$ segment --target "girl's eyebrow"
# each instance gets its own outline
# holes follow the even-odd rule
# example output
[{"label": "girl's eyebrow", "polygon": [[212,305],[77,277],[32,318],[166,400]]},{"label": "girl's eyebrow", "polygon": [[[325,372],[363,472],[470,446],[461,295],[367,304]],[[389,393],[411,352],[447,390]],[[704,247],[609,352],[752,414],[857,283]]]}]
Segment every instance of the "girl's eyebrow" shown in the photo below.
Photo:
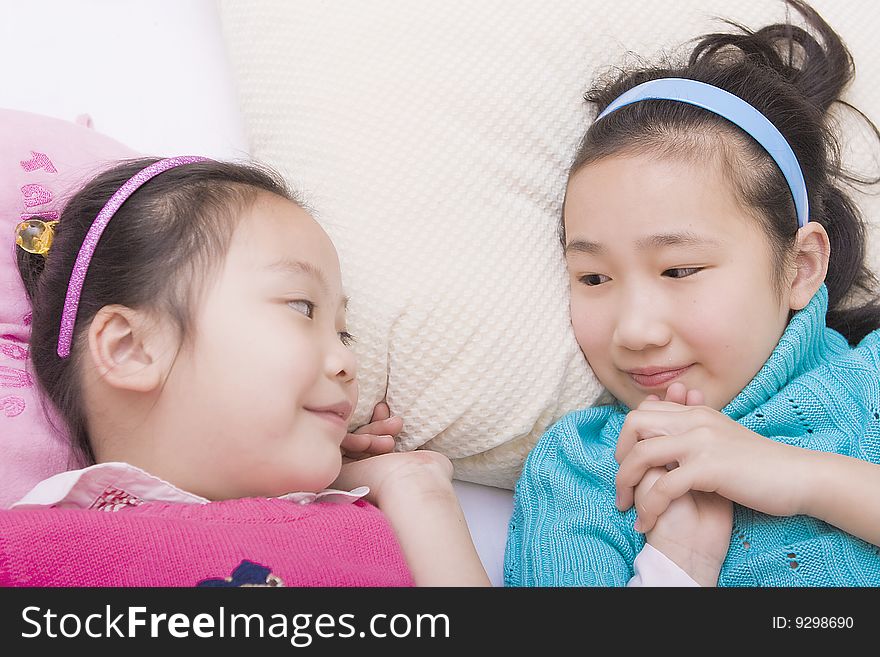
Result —
[{"label": "girl's eyebrow", "polygon": [[720,246],[720,241],[711,237],[699,235],[688,231],[657,234],[642,238],[636,242],[636,250],[643,250],[654,249],[669,246]]},{"label": "girl's eyebrow", "polygon": [[[716,239],[686,231],[679,232],[655,234],[641,238],[636,243],[636,249],[640,251],[671,246],[717,246],[721,243]],[[565,256],[574,253],[590,255],[600,255],[605,252],[605,247],[600,243],[588,240],[573,240],[565,246]]]},{"label": "girl's eyebrow", "polygon": [[[312,277],[317,281],[323,292],[328,293],[329,289],[326,278],[322,270],[311,262],[284,258],[266,265],[263,269],[272,272],[302,274]],[[343,295],[339,304],[347,310],[350,298]]]},{"label": "girl's eyebrow", "polygon": [[565,247],[565,257],[573,253],[591,255],[599,255],[604,252],[604,248],[600,243],[586,240],[571,240]]},{"label": "girl's eyebrow", "polygon": [[272,272],[303,274],[309,276],[314,277],[325,290],[327,287],[326,278],[323,273],[323,271],[311,262],[282,258],[264,266],[263,269]]}]

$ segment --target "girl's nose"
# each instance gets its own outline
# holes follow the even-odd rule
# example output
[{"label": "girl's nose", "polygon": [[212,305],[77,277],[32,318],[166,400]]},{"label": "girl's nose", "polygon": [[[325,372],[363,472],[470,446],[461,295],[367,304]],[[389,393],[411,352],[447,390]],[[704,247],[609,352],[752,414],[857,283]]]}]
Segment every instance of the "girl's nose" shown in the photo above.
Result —
[{"label": "girl's nose", "polygon": [[329,376],[336,378],[340,378],[344,381],[349,381],[355,379],[357,374],[357,364],[355,355],[352,350],[342,343],[336,335],[327,351],[325,362],[326,371]]},{"label": "girl's nose", "polygon": [[648,348],[665,346],[671,340],[673,331],[669,321],[669,313],[662,300],[649,294],[632,295],[620,306],[613,336],[613,345],[634,351],[644,350]]}]

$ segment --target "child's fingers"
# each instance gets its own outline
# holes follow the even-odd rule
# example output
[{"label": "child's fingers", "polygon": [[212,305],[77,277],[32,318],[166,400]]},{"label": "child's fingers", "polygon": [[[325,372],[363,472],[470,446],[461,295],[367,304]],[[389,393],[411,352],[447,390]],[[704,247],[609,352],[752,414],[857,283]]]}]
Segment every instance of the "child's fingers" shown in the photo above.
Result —
[{"label": "child's fingers", "polygon": [[665,402],[672,402],[688,406],[700,406],[704,404],[704,396],[702,392],[696,389],[688,389],[683,382],[674,382],[667,388]]},{"label": "child's fingers", "polygon": [[641,403],[638,409],[628,414],[621,429],[615,449],[615,458],[618,463],[622,462],[633,448],[639,441],[663,435],[675,435],[693,427],[694,420],[689,418],[683,414],[690,409],[684,405],[662,401],[650,401],[646,400]]},{"label": "child's fingers", "polygon": [[616,503],[619,510],[625,510],[632,506],[634,497],[634,489],[642,480],[648,470],[655,467],[661,467],[678,462],[680,455],[680,443],[672,436],[656,436],[647,441],[643,441],[623,459],[615,479],[616,491]]},{"label": "child's fingers", "polygon": [[403,419],[398,416],[377,420],[362,426],[353,432],[359,434],[390,435],[395,436],[399,434],[403,427]]},{"label": "child's fingers", "polygon": [[393,436],[397,436],[402,431],[404,424],[403,418],[399,416],[393,416],[384,420],[384,424],[381,428],[382,430],[376,433],[387,434]]},{"label": "child's fingers", "polygon": [[[665,393],[665,397],[661,402],[690,406],[698,406],[704,404],[704,397],[701,391],[694,389],[688,389],[684,383],[680,382],[673,382],[667,389]],[[658,402],[662,400],[658,395],[650,394],[643,401],[639,406],[639,409],[644,409],[653,408],[654,404],[646,404],[646,402]]]},{"label": "child's fingers", "polygon": [[619,434],[615,450],[615,459],[619,464],[624,460],[638,441],[657,435],[663,435],[667,432],[652,430],[646,418],[646,413],[642,409],[645,405],[645,401],[639,406],[639,410],[630,412],[626,418]]},{"label": "child's fingers", "polygon": [[681,404],[685,404],[688,392],[687,387],[682,383],[677,381],[674,382],[667,388],[664,401]]},{"label": "child's fingers", "polygon": [[373,436],[368,434],[354,433],[347,433],[340,446],[343,451],[349,456],[363,452],[371,445]]},{"label": "child's fingers", "polygon": [[[653,485],[657,478],[663,475],[666,471],[662,468],[649,468],[634,489],[634,499],[633,503],[638,507],[642,499],[647,493]],[[625,511],[627,509],[620,509],[621,511]]]},{"label": "child's fingers", "polygon": [[341,445],[344,455],[355,460],[359,460],[367,456],[371,456],[388,453],[394,450],[395,442],[393,436],[387,435],[361,434],[353,434],[349,433],[346,437]]},{"label": "child's fingers", "polygon": [[394,446],[394,440],[393,436],[386,434],[374,434],[362,433],[348,433],[342,442],[341,447],[347,455],[352,456],[365,453],[372,454],[378,454],[392,451]]},{"label": "child's fingers", "polygon": [[371,422],[375,422],[381,420],[388,419],[391,415],[389,405],[384,401],[379,401],[374,408],[371,419]]},{"label": "child's fingers", "polygon": [[636,530],[645,534],[653,528],[657,520],[666,510],[673,501],[681,497],[690,491],[692,482],[688,468],[680,467],[669,471],[657,478],[649,490],[638,498]]},{"label": "child's fingers", "polygon": [[373,435],[370,445],[364,451],[371,455],[377,455],[392,452],[395,446],[395,441],[393,436],[385,434],[387,435]]}]

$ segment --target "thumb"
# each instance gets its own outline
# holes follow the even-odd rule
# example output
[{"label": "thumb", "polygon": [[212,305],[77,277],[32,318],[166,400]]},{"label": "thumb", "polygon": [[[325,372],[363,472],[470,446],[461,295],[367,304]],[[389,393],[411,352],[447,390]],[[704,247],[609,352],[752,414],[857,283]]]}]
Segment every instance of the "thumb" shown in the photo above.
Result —
[{"label": "thumb", "polygon": [[387,419],[391,416],[389,405],[384,401],[380,401],[375,407],[371,418],[371,422],[375,422],[381,420]]}]

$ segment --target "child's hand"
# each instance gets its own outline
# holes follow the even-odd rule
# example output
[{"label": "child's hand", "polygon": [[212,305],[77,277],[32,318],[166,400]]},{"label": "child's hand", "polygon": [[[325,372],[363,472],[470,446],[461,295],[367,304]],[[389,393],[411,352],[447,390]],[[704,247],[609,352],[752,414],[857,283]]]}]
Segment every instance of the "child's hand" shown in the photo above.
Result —
[{"label": "child's hand", "polygon": [[425,493],[431,494],[440,491],[454,493],[451,482],[453,473],[452,464],[446,456],[429,450],[415,450],[417,451],[383,454],[361,459],[343,464],[340,474],[331,487],[342,490],[350,490],[359,486],[367,486],[371,489],[367,499],[381,508],[384,502],[392,496],[404,496],[408,497]]},{"label": "child's hand", "polygon": [[374,409],[370,423],[360,427],[352,433],[348,433],[341,444],[345,461],[362,459],[371,456],[391,452],[395,444],[395,438],[403,428],[403,420],[399,417],[392,417],[389,406],[384,402],[379,402]]},{"label": "child's hand", "polygon": [[675,465],[644,496],[638,509],[641,529],[647,532],[671,502],[689,491],[715,492],[734,502],[767,514],[785,516],[802,513],[801,504],[807,497],[803,487],[808,479],[805,475],[805,450],[782,444],[754,433],[716,410],[700,405],[693,406],[669,402],[669,392],[680,400],[684,385],[676,383],[669,387],[666,401],[647,399],[628,415],[621,432],[616,455],[620,464],[617,479],[618,508],[624,510],[632,506],[634,488],[651,468]]},{"label": "child's hand", "polygon": [[491,584],[470,535],[468,526],[452,483],[453,465],[446,456],[428,449],[378,455],[344,464],[334,487],[344,490],[363,485],[371,487],[367,499],[380,509],[393,527],[416,584],[420,586],[487,586]]},{"label": "child's hand", "polygon": [[[698,491],[688,491],[683,495],[671,501],[646,533],[646,541],[674,562],[702,586],[715,586],[729,548],[733,516],[733,505],[729,500],[717,494]],[[642,508],[641,500],[648,497],[653,486],[668,471],[662,467],[649,469],[636,487],[635,500],[637,510]],[[641,517],[636,524],[637,531],[645,531],[640,527]]]},{"label": "child's hand", "polygon": [[[632,492],[639,515],[635,529],[646,533],[646,540],[678,565],[702,586],[714,586],[728,550],[732,525],[732,502],[715,493],[689,490],[676,498],[667,501],[663,510],[654,513],[650,511],[663,487],[662,479],[677,467],[673,462],[646,469]],[[667,389],[665,403],[682,406],[703,404],[703,395],[699,391],[686,389],[683,384],[673,384]],[[653,395],[645,402],[656,402],[660,399]],[[647,515],[651,524],[644,521]]]}]

